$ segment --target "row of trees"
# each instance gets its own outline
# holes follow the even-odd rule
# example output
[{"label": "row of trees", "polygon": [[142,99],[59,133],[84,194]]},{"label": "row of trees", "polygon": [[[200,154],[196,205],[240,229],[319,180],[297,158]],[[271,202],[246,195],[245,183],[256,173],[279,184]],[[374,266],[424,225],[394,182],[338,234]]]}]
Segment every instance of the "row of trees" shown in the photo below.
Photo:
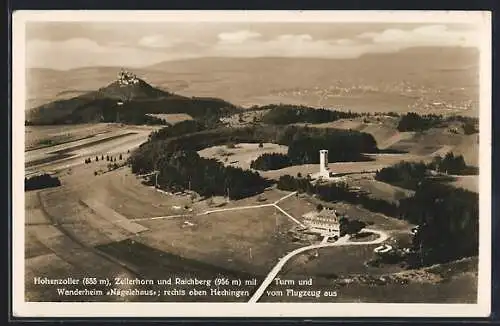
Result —
[{"label": "row of trees", "polygon": [[288,146],[288,156],[292,164],[314,164],[319,163],[319,151],[323,149],[328,150],[328,158],[330,162],[355,161],[370,160],[361,154],[364,153],[373,153],[378,151],[375,139],[370,134],[352,131],[347,131],[339,132],[336,130],[329,132],[327,128],[323,135],[307,134],[296,134]]},{"label": "row of trees", "polygon": [[464,133],[467,135],[478,133],[479,131],[477,127],[478,123],[478,119],[473,117],[459,116],[461,115],[445,116],[436,114],[432,114],[420,115],[414,112],[409,112],[401,117],[398,124],[397,129],[402,132],[407,131],[421,131],[429,129],[435,127],[439,127],[447,123],[453,122],[457,122],[461,123]]},{"label": "row of trees", "polygon": [[358,117],[360,115],[356,113],[325,109],[302,106],[281,104],[277,105],[268,105],[261,108],[266,109],[271,109],[262,118],[263,123],[282,125],[302,122],[305,123],[322,123],[335,121],[341,119]]},{"label": "row of trees", "polygon": [[[111,162],[116,162],[117,158],[116,157],[112,157],[108,155],[106,155],[106,161]],[[86,164],[88,164],[92,162],[92,159],[90,158],[86,158],[84,162]],[[119,154],[118,160],[122,160],[123,158],[122,154]],[[96,156],[95,158],[95,162],[98,162],[99,160],[99,156]],[[101,161],[104,161],[104,155],[101,156]]]},{"label": "row of trees", "polygon": [[[166,190],[179,191],[188,189],[194,191],[203,196],[226,196],[232,199],[238,199],[254,195],[260,193],[267,187],[271,185],[270,181],[261,177],[258,173],[229,166],[227,168],[221,163],[214,159],[206,159],[201,157],[194,151],[176,151],[160,158],[156,164],[159,173],[158,178],[158,186],[162,189]],[[137,161],[131,161],[132,172],[137,173],[141,171],[141,167],[137,165]]]},{"label": "row of trees", "polygon": [[400,162],[392,166],[384,168],[378,171],[375,176],[376,180],[380,181],[404,188],[409,189],[416,189],[418,185],[422,180],[426,178],[427,174],[427,165],[423,162]]},{"label": "row of trees", "polygon": [[187,134],[198,132],[207,129],[206,124],[200,121],[196,120],[185,120],[172,125],[153,132],[149,135],[151,140],[166,139],[168,138],[181,136]]},{"label": "row of trees", "polygon": [[[478,172],[477,168],[474,168],[467,165],[462,155],[455,156],[452,152],[448,152],[444,157],[436,156],[431,163],[427,164],[423,162],[400,162],[392,166],[384,168],[378,171],[375,176],[376,180],[409,189],[416,189],[421,182],[429,178],[438,178],[431,175],[430,170],[448,174],[464,175],[469,174],[477,174]],[[449,178],[443,177],[446,179],[451,179]]]},{"label": "row of trees", "polygon": [[414,112],[409,112],[401,117],[399,122],[397,128],[400,132],[409,131],[421,131],[436,127],[443,123],[443,117],[440,115],[431,114],[425,115],[420,115]]}]

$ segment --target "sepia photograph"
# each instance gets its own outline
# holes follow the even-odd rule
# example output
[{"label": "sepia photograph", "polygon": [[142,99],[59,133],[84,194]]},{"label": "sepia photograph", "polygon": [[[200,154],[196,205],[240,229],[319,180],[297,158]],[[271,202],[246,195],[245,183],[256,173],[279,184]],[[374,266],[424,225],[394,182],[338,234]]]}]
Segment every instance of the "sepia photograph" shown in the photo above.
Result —
[{"label": "sepia photograph", "polygon": [[249,12],[19,11],[13,15],[13,283],[14,313],[24,316],[238,316],[488,316],[490,306],[491,196],[490,192],[491,124],[491,20],[489,12]]}]

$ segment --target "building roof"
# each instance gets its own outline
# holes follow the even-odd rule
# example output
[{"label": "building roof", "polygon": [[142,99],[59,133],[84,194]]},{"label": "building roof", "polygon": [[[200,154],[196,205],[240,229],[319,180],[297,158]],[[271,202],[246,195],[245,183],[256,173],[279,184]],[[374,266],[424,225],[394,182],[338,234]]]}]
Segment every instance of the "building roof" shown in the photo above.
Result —
[{"label": "building roof", "polygon": [[335,211],[336,210],[328,209],[323,209],[321,212],[309,214],[305,215],[304,218],[307,222],[308,221],[316,223],[323,223],[327,224],[338,223],[339,221],[338,217]]}]

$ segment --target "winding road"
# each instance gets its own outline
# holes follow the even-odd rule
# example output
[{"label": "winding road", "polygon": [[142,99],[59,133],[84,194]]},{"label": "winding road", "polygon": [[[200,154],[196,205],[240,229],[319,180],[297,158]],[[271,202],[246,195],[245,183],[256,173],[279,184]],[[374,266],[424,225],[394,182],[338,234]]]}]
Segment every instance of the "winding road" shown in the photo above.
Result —
[{"label": "winding road", "polygon": [[323,243],[315,244],[299,248],[289,253],[285,256],[279,260],[279,261],[268,274],[260,286],[252,296],[248,302],[251,303],[256,303],[260,299],[264,292],[272,282],[287,262],[293,257],[297,255],[306,251],[320,248],[340,246],[355,245],[366,245],[382,243],[389,237],[388,234],[382,231],[370,229],[364,229],[361,231],[375,233],[380,236],[376,239],[371,241],[349,242],[349,236],[344,236],[340,238],[334,243]]}]

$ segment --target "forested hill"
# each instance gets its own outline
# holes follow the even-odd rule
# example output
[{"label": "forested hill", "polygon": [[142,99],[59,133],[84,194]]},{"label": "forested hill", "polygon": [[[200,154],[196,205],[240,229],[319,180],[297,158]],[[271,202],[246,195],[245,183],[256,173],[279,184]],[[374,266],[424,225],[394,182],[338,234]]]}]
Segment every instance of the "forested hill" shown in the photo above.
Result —
[{"label": "forested hill", "polygon": [[190,115],[194,118],[209,119],[217,118],[238,111],[237,107],[226,101],[215,98],[187,97],[164,91],[150,85],[143,80],[134,76],[131,83],[119,79],[100,89],[68,99],[51,102],[32,109],[27,112],[26,125],[67,124],[102,122],[118,122],[135,124],[154,123],[161,123],[161,121],[145,114],[154,114],[185,113]]}]

